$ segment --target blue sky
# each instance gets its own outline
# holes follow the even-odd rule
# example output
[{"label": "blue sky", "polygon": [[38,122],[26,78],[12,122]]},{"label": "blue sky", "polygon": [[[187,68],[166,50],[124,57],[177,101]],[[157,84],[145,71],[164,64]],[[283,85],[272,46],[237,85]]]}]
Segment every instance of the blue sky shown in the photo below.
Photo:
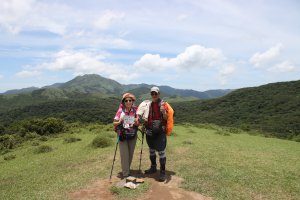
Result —
[{"label": "blue sky", "polygon": [[79,75],[94,73],[113,79],[123,84],[138,83],[144,83],[169,86],[182,89],[194,89],[200,91],[212,89],[233,89],[260,85],[273,82],[296,80],[300,80],[300,1],[296,0],[277,1],[265,0],[242,1],[238,0],[155,0],[149,1],[141,0],[137,1],[131,0],[51,0],[1,0],[0,5],[0,93],[7,90],[33,86],[40,87],[59,82],[65,82]]}]

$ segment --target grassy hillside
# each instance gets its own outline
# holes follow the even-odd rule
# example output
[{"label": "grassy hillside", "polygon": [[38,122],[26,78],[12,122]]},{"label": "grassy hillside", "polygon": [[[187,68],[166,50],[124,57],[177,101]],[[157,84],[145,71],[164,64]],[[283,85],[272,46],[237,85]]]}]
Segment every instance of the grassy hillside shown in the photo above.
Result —
[{"label": "grassy hillside", "polygon": [[287,82],[270,84],[258,87],[239,89],[221,98],[204,101],[197,101],[176,103],[172,104],[176,111],[176,116],[177,122],[185,122],[202,123],[206,122],[220,125],[240,127],[246,130],[255,129],[264,132],[269,132],[278,137],[285,138],[289,138],[297,136],[300,134],[300,81]]},{"label": "grassy hillside", "polygon": [[[194,126],[187,124],[183,126],[175,126],[174,135],[168,138],[167,155],[167,174],[174,174],[185,179],[183,187],[188,190],[195,191],[219,200],[252,199],[298,199],[300,195],[300,162],[299,158],[300,148],[298,142],[253,136],[244,133],[234,134],[215,126],[208,126],[200,125]],[[17,148],[0,156],[0,199],[65,199],[68,192],[79,190],[97,179],[108,179],[110,172],[115,146],[115,135],[110,126],[93,124],[87,126],[79,125],[69,129],[66,133],[48,138],[48,142],[37,137]],[[106,136],[113,142],[111,146],[104,148],[93,148],[91,144],[93,139],[100,135]],[[138,141],[132,166],[134,170],[138,170],[140,147],[141,142]],[[148,153],[145,143],[142,164],[143,170],[149,167]],[[37,149],[44,145],[51,147],[53,151],[46,153],[37,153]],[[113,174],[120,172],[120,158],[118,153]],[[79,138],[80,141],[69,143],[69,137]],[[16,157],[13,159],[3,160],[10,157]]]}]

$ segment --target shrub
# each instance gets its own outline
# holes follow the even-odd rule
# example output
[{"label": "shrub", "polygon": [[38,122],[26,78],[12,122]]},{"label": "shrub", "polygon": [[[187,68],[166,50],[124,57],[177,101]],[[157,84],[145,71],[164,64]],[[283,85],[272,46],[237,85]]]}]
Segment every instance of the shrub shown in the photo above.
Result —
[{"label": "shrub", "polygon": [[18,144],[22,143],[22,138],[18,137],[20,136],[14,135],[10,135],[6,134],[2,136],[0,136],[0,150],[3,149],[11,149],[15,148]]},{"label": "shrub", "polygon": [[3,135],[5,133],[5,129],[4,126],[0,125],[0,135]]},{"label": "shrub", "polygon": [[233,127],[230,127],[225,130],[228,131],[229,133],[238,134],[239,134],[243,131],[241,129]]},{"label": "shrub", "polygon": [[226,131],[222,130],[218,130],[214,133],[217,134],[225,136],[230,136],[230,133]]},{"label": "shrub", "polygon": [[79,141],[81,141],[81,138],[72,137],[68,137],[64,139],[64,142],[67,143],[71,143]]},{"label": "shrub", "polygon": [[114,132],[110,132],[106,135],[110,138],[116,138],[116,133]]},{"label": "shrub", "polygon": [[98,136],[94,138],[92,142],[92,146],[96,148],[102,148],[107,147],[113,144],[112,143],[112,142],[110,138],[106,137],[101,135],[102,136]]},{"label": "shrub", "polygon": [[41,135],[47,135],[51,134],[60,133],[64,131],[65,125],[64,121],[60,119],[54,118],[48,118],[44,120],[42,120],[42,130]]},{"label": "shrub", "polygon": [[245,131],[250,131],[251,129],[249,124],[243,123],[239,125],[239,128]]},{"label": "shrub", "polygon": [[21,122],[20,123],[21,127],[26,131],[24,132],[35,132],[40,135],[48,135],[52,134],[59,133],[63,132],[65,129],[65,123],[63,120],[55,118],[48,118],[44,119],[38,119],[24,120]]},{"label": "shrub", "polygon": [[114,131],[114,126],[113,126],[110,124],[106,126],[105,130],[108,131]]},{"label": "shrub", "polygon": [[25,137],[24,135],[25,139],[29,140],[32,139],[37,138],[40,136],[35,132],[28,132],[30,133],[26,133]]},{"label": "shrub", "polygon": [[51,147],[47,145],[43,145],[39,146],[39,147],[35,149],[35,153],[38,153],[36,154],[41,153],[45,153],[53,151],[52,147]]},{"label": "shrub", "polygon": [[2,145],[0,142],[0,155],[4,155],[8,153],[12,152],[12,150],[4,148],[1,150],[1,145]]},{"label": "shrub", "polygon": [[12,160],[16,158],[16,155],[12,154],[9,155],[5,156],[4,155],[4,160],[9,161],[7,160]]},{"label": "shrub", "polygon": [[298,135],[293,137],[293,140],[297,142],[300,142],[300,134]]},{"label": "shrub", "polygon": [[181,143],[186,144],[190,145],[193,144],[192,141],[184,141]]},{"label": "shrub", "polygon": [[92,124],[90,125],[89,126],[89,131],[98,130],[96,131],[103,130],[105,126],[106,125],[100,124]]},{"label": "shrub", "polygon": [[37,142],[32,142],[32,144],[30,145],[35,146],[39,146],[39,143]]},{"label": "shrub", "polygon": [[46,136],[42,136],[38,139],[41,141],[48,141],[48,138]]}]

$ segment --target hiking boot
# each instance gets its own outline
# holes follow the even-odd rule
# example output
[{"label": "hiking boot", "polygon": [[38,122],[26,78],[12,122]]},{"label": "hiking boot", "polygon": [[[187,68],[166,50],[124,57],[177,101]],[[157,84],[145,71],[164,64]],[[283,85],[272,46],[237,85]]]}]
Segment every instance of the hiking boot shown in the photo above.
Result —
[{"label": "hiking boot", "polygon": [[164,170],[161,170],[160,172],[159,179],[157,179],[161,182],[164,182],[166,179],[166,175]]},{"label": "hiking boot", "polygon": [[147,170],[145,170],[145,174],[152,174],[157,172],[156,165],[151,165],[151,167]]}]

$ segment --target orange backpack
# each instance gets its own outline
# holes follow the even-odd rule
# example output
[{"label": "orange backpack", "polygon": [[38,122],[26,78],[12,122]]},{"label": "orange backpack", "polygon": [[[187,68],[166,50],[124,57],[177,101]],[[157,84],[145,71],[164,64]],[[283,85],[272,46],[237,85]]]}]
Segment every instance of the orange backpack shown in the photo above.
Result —
[{"label": "orange backpack", "polygon": [[172,130],[174,126],[174,119],[173,114],[174,116],[174,111],[172,107],[166,102],[164,102],[164,108],[165,108],[168,115],[167,114],[168,118],[167,116],[166,132],[167,135],[170,136],[172,132]]}]

